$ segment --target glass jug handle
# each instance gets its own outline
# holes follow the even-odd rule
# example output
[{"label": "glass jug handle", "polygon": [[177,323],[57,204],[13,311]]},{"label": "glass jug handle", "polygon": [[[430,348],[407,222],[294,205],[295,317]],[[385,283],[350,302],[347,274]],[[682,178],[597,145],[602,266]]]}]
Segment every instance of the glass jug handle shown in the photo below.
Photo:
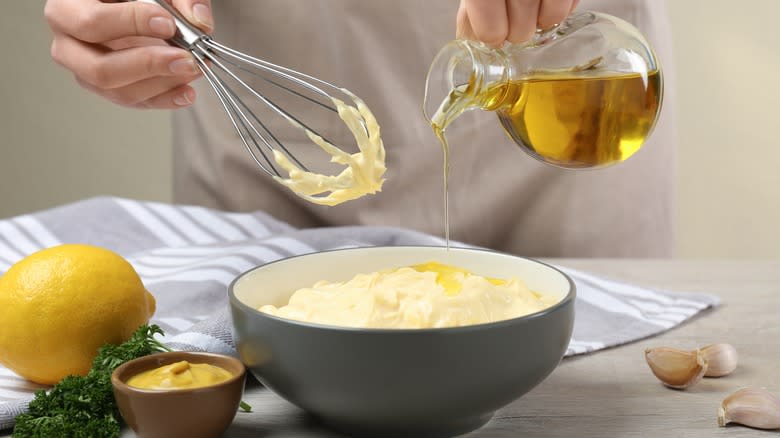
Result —
[{"label": "glass jug handle", "polygon": [[590,12],[586,11],[572,14],[562,22],[544,29],[537,29],[529,41],[518,45],[522,47],[535,47],[544,45],[554,41],[559,38],[567,35],[573,31],[587,25],[595,20],[595,15]]}]

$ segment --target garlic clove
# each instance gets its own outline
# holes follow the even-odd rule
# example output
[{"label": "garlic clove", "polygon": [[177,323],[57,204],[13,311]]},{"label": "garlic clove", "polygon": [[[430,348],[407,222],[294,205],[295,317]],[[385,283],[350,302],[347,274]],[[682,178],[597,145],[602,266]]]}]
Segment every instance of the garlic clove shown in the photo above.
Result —
[{"label": "garlic clove", "polygon": [[780,429],[780,399],[765,389],[746,388],[736,392],[724,399],[718,411],[718,425],[724,427],[729,423],[736,423],[759,429]]},{"label": "garlic clove", "polygon": [[645,358],[653,373],[663,384],[669,387],[679,389],[684,389],[697,383],[703,377],[707,370],[708,365],[706,359],[700,350],[689,351],[685,351],[667,347],[658,347],[645,350]]},{"label": "garlic clove", "polygon": [[731,344],[719,343],[700,348],[708,364],[707,370],[705,374],[706,377],[718,377],[725,376],[732,373],[737,368],[738,357],[736,349]]}]

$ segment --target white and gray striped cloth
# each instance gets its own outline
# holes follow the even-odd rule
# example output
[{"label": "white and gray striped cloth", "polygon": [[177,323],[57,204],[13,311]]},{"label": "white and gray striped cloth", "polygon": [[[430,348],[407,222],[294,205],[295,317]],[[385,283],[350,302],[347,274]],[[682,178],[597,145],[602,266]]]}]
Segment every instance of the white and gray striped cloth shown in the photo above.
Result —
[{"label": "white and gray striped cloth", "polygon": [[[345,247],[388,245],[442,245],[442,239],[409,230],[379,227],[347,227],[308,229],[296,229],[261,212],[249,214],[229,213],[191,206],[184,206],[102,197],[78,202],[53,209],[0,221],[0,275],[22,257],[44,248],[64,243],[84,243],[107,247],[126,257],[133,265],[157,300],[157,312],[153,321],[166,331],[165,341],[175,349],[201,350],[235,355],[227,310],[226,287],[238,274],[255,266],[292,255]],[[665,331],[719,302],[714,296],[653,290],[607,280],[581,272],[565,269],[573,278],[578,288],[575,330],[567,355],[586,353],[636,340]],[[10,370],[0,367],[0,430],[12,427],[14,417],[24,410],[34,391],[42,387],[18,378]]]}]

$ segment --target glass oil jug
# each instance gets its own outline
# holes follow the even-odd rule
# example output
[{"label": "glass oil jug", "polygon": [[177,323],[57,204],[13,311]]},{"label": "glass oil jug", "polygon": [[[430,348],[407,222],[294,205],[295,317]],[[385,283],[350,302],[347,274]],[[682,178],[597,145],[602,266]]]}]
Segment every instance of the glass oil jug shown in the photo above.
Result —
[{"label": "glass oil jug", "polygon": [[619,18],[595,12],[583,12],[571,16],[558,26],[546,31],[540,31],[528,42],[495,49],[473,41],[456,40],[444,47],[434,59],[427,76],[424,112],[444,147],[445,161],[448,154],[444,132],[447,126],[464,111],[477,108],[495,112],[506,133],[523,150],[543,162],[569,169],[598,168],[624,161],[638,151],[653,129],[661,107],[663,91],[662,73],[654,52],[637,29]]}]

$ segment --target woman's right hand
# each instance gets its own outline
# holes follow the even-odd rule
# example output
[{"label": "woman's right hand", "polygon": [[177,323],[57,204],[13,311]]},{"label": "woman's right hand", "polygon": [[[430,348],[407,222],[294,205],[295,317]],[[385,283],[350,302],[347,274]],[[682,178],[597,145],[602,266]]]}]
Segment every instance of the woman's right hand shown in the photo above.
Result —
[{"label": "woman's right hand", "polygon": [[479,41],[498,48],[506,42],[515,43],[521,43],[530,39],[538,29],[547,29],[562,22],[578,6],[579,0],[461,0],[456,20],[456,37]]},{"label": "woman's right hand", "polygon": [[[163,41],[175,35],[175,26],[172,16],[158,5],[137,1],[121,3],[104,3],[98,0],[47,0],[44,15],[54,35],[50,54],[56,62],[72,72],[81,86],[118,104],[128,107],[170,109],[188,106],[195,101],[195,90],[187,84],[199,77],[200,72],[191,55],[185,50],[169,46]],[[210,0],[172,0],[172,4],[188,20],[206,32],[213,30]]]}]

